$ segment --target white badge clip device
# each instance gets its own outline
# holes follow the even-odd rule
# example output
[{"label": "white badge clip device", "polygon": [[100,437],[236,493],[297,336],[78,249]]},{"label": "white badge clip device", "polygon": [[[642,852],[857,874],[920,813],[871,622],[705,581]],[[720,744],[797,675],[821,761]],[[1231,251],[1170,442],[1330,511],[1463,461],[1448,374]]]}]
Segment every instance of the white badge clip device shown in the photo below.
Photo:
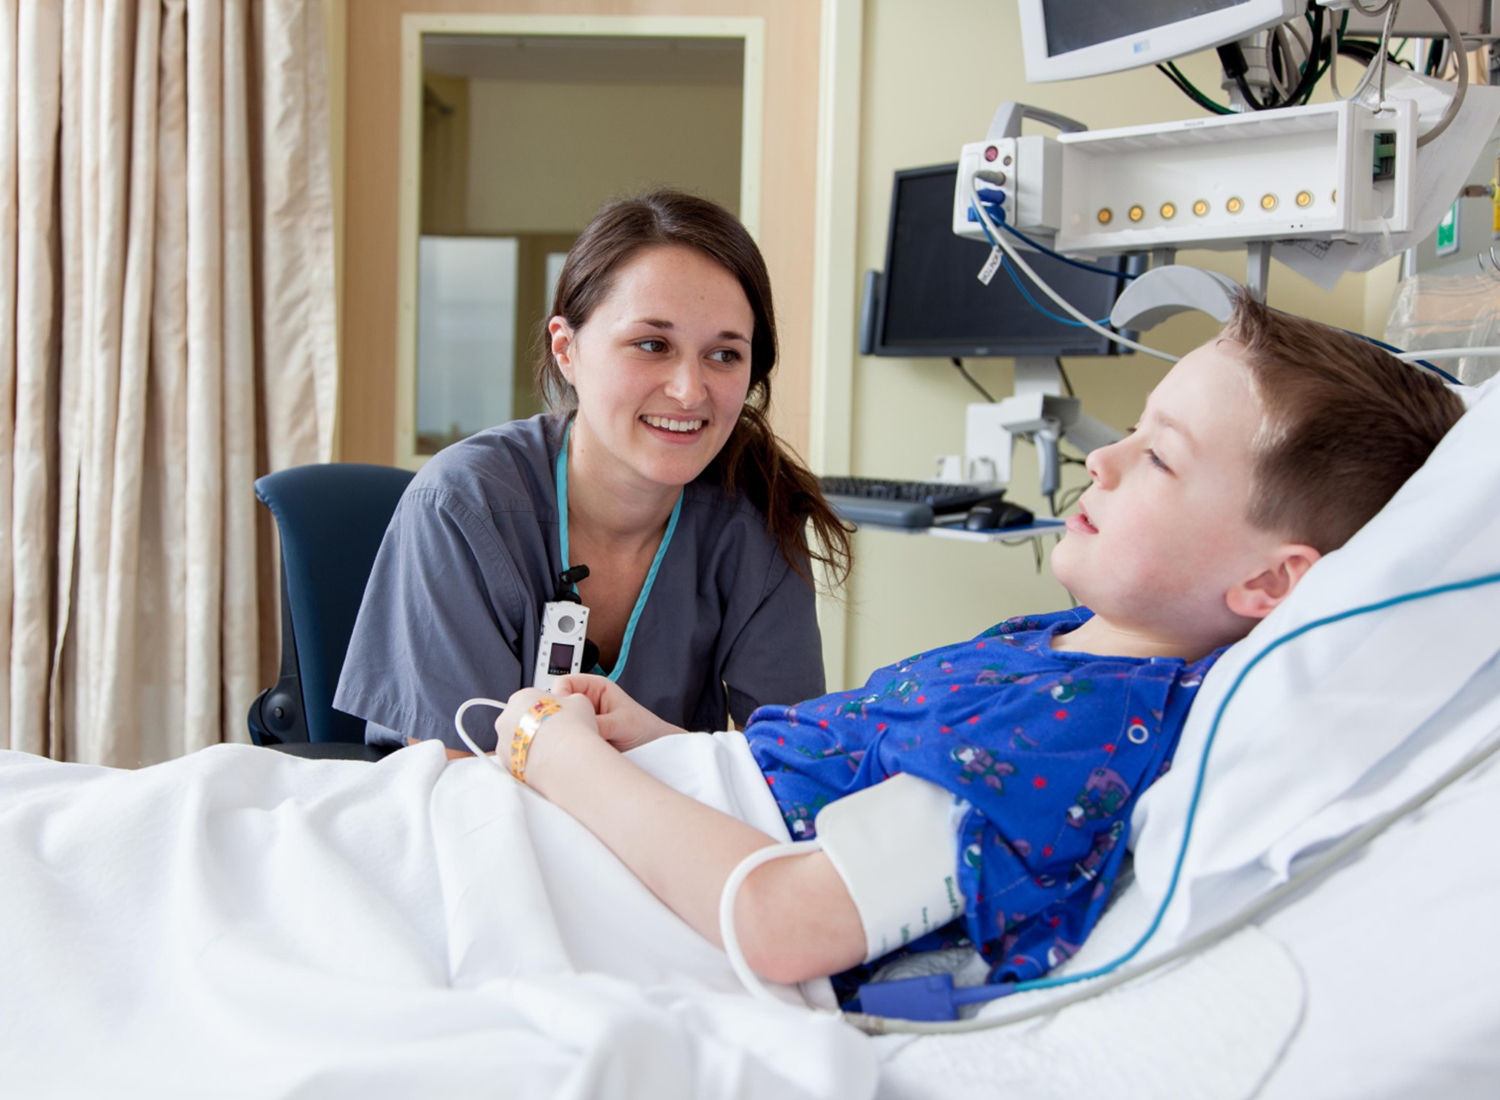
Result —
[{"label": "white badge clip device", "polygon": [[571,590],[572,586],[589,575],[588,566],[579,565],[560,573],[557,597],[544,605],[532,687],[550,692],[557,677],[578,673],[583,666],[589,610]]}]

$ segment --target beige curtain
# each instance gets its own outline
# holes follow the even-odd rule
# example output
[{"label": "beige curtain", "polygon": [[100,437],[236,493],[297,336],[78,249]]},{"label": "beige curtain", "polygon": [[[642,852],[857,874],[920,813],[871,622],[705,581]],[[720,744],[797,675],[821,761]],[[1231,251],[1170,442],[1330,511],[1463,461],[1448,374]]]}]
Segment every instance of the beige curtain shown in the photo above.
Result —
[{"label": "beige curtain", "polygon": [[224,740],[246,740],[245,719],[274,630],[274,543],[250,487],[261,472],[331,458],[337,363],[325,59],[319,0],[0,0],[0,534],[6,545],[0,556],[0,746],[85,762],[135,767]]}]

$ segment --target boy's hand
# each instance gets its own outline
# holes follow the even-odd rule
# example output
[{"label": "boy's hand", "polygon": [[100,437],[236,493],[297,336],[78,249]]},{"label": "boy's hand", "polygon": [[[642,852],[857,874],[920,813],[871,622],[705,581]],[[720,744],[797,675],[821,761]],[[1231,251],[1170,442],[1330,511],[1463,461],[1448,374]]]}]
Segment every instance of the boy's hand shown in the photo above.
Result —
[{"label": "boy's hand", "polygon": [[532,739],[525,767],[525,781],[538,790],[544,774],[567,760],[571,754],[570,745],[601,742],[596,716],[587,700],[580,696],[563,699],[552,693],[528,687],[518,690],[508,698],[505,709],[495,721],[498,756],[508,767],[511,747],[516,729],[522,719],[539,700],[555,699],[561,709],[541,720]]},{"label": "boy's hand", "polygon": [[557,698],[587,699],[597,716],[599,735],[620,751],[626,751],[665,735],[686,732],[660,718],[630,697],[619,685],[606,677],[587,674],[573,674],[554,680],[553,693]]}]

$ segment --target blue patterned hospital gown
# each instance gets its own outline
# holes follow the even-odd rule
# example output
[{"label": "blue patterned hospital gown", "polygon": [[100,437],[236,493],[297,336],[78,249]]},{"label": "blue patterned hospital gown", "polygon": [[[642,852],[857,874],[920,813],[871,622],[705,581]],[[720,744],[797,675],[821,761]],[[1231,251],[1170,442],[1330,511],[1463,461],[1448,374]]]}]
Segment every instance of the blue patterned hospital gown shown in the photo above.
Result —
[{"label": "blue patterned hospital gown", "polygon": [[1197,687],[1219,651],[1197,661],[1112,657],[1052,650],[1051,639],[1086,622],[1092,612],[1081,610],[1007,620],[969,641],[921,654],[878,671],[857,691],[831,694],[792,706],[761,706],[751,715],[745,734],[795,840],[814,836],[814,816],[823,805],[903,771],[940,785],[971,805],[959,824],[959,882],[966,898],[965,931],[990,965],[990,982],[1035,979],[1076,951],[1097,921],[1124,855],[1129,816],[1140,793],[1166,770]]}]

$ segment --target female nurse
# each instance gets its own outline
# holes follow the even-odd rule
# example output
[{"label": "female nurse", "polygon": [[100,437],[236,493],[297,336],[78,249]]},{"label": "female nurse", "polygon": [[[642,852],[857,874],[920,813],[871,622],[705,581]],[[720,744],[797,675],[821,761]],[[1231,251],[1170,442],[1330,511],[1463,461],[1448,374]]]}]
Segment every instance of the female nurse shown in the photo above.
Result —
[{"label": "female nurse", "polygon": [[[452,722],[457,707],[474,696],[504,697],[532,682],[545,604],[566,590],[588,607],[587,635],[598,651],[596,668],[661,717],[682,728],[710,730],[743,723],[759,704],[812,698],[825,690],[815,613],[812,563],[822,563],[837,584],[848,574],[848,533],[821,497],[815,477],[777,441],[766,419],[777,343],[768,274],[758,248],[736,217],[710,201],[670,190],[605,206],[573,244],[561,273],[536,374],[552,413],[501,425],[446,448],[425,465],[402,498],[376,558],[336,693],[335,706],[367,720],[366,742],[387,745],[434,738],[462,750]],[[484,749],[494,748],[493,716],[476,707],[465,726]],[[586,564],[588,576],[571,585],[559,574]]]}]

